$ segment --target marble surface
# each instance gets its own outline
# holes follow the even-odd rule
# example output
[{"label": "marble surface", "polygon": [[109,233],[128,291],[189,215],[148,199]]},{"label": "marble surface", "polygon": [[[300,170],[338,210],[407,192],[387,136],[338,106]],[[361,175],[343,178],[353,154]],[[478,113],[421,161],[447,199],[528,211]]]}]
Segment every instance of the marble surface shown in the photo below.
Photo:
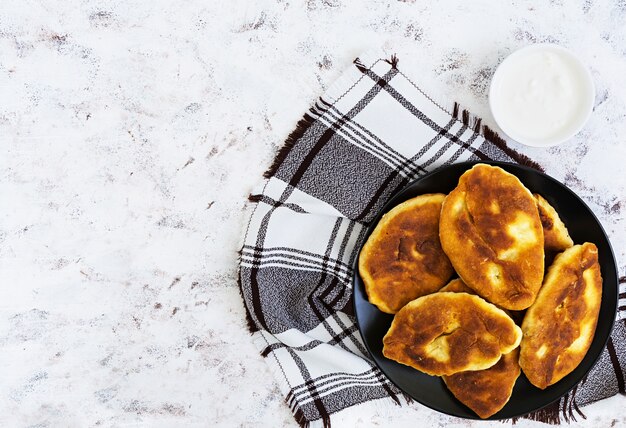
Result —
[{"label": "marble surface", "polygon": [[[493,125],[485,93],[495,66],[511,50],[532,42],[551,41],[573,48],[590,67],[597,86],[596,110],[580,136],[554,149],[521,149],[552,166],[551,172],[579,192],[590,203],[613,238],[617,259],[626,261],[624,160],[626,156],[626,5],[623,1],[451,2],[394,1],[352,2],[345,0],[183,1],[4,0],[0,6],[0,301],[0,426],[295,426],[265,363],[249,340],[236,281],[236,255],[246,218],[246,196],[300,116],[361,50],[379,47],[400,56],[400,67],[433,96],[445,103],[455,99]],[[420,405],[393,409],[374,403],[349,410],[333,421],[335,426],[477,426],[474,422],[443,416]],[[587,416],[580,426],[626,426],[626,400],[620,396],[583,408]],[[535,425],[523,420],[519,427]]]}]

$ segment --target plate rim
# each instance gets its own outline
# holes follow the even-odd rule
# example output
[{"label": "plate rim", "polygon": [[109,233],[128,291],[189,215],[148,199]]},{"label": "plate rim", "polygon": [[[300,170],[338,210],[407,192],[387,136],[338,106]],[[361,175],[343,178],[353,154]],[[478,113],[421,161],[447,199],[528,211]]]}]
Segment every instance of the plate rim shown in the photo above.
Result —
[{"label": "plate rim", "polygon": [[[447,168],[467,166],[466,171],[478,164],[487,164],[493,166],[510,166],[524,170],[534,174],[538,174],[555,183],[567,191],[587,209],[599,227],[607,242],[614,271],[615,278],[619,280],[619,273],[614,251],[609,236],[597,216],[584,200],[565,184],[544,172],[528,166],[513,162],[482,160],[473,160],[453,163],[439,167],[411,181],[390,195],[387,201],[378,211],[366,229],[365,237],[369,237],[383,215],[398,204],[391,205],[392,200],[416,183],[436,173],[440,173]],[[443,409],[424,403],[407,392],[396,383],[385,371],[374,357],[369,345],[365,339],[357,308],[357,300],[353,298],[352,307],[358,329],[367,350],[375,365],[387,379],[401,391],[425,407],[450,416],[470,420],[495,421],[521,417],[544,408],[556,402],[576,387],[582,380],[596,365],[602,355],[600,351],[593,359],[589,369],[582,375],[580,380],[576,382],[558,397],[535,409],[526,412],[504,417],[495,417],[499,412],[487,418],[480,418],[475,413],[469,417],[451,413]],[[358,276],[360,277],[358,266],[360,252],[367,239],[364,239],[358,247],[357,255],[353,263],[352,287],[354,294]],[[612,316],[611,325],[606,337],[602,342],[602,349],[605,349],[614,329],[620,299],[616,297]],[[506,171],[514,175],[519,179],[516,174]],[[619,287],[616,295],[619,295]],[[366,296],[366,291],[362,290]]]}]

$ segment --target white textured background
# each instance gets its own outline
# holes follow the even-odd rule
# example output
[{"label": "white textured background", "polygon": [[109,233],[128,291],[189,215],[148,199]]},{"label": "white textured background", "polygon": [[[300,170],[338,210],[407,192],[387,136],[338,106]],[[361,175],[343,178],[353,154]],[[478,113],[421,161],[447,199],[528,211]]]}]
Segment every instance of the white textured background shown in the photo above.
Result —
[{"label": "white textured background", "polygon": [[[500,60],[515,48],[532,42],[551,41],[570,47],[590,66],[597,86],[596,110],[585,130],[572,141],[554,149],[524,149],[589,201],[611,235],[619,261],[626,261],[625,231],[626,189],[626,3],[622,1],[455,2],[310,0],[306,1],[175,1],[3,0],[0,4],[0,393],[0,426],[192,426],[278,426],[295,424],[264,363],[249,340],[236,283],[236,252],[245,222],[245,198],[303,112],[362,50],[381,47],[400,56],[400,68],[439,101],[457,100],[490,123],[486,92],[491,74]],[[419,405],[390,409],[374,403],[346,412],[334,426],[462,426],[479,425],[437,414]],[[625,397],[616,397],[585,408],[587,426],[625,426]]]}]

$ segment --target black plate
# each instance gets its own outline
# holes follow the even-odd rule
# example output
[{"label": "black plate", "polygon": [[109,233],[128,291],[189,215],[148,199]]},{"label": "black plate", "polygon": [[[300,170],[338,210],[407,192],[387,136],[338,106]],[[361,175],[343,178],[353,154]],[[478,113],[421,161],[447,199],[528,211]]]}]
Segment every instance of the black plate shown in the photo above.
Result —
[{"label": "black plate", "polygon": [[[558,181],[533,169],[515,164],[496,162],[481,162],[500,167],[512,174],[516,175],[531,192],[540,194],[555,208],[566,225],[575,243],[592,242],[598,247],[601,271],[603,278],[603,292],[599,318],[594,339],[584,359],[574,371],[557,383],[543,390],[534,387],[522,373],[516,383],[510,400],[504,408],[488,419],[500,419],[520,416],[539,409],[557,400],[574,387],[592,368],[601,354],[611,333],[617,309],[618,297],[618,276],[614,257],[609,240],[598,220],[586,204],[574,193]],[[377,365],[390,380],[415,400],[437,411],[458,417],[478,419],[475,413],[461,403],[449,392],[440,378],[428,375],[385,358],[382,354],[383,337],[389,329],[393,316],[382,312],[368,302],[364,287],[355,264],[354,289],[354,307],[358,325],[366,346]],[[397,205],[413,197],[427,193],[448,193],[455,188],[461,175],[478,162],[465,162],[441,168],[413,182],[390,199],[374,220],[367,233],[368,237],[382,215]]]}]

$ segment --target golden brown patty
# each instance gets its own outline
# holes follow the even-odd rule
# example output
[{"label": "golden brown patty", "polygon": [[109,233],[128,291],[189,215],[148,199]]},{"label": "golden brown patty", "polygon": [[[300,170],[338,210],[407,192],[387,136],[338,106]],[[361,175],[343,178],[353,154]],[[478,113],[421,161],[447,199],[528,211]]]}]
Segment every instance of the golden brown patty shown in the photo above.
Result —
[{"label": "golden brown patty", "polygon": [[534,194],[537,204],[539,214],[543,229],[544,237],[544,245],[545,251],[554,251],[559,252],[571,247],[574,245],[573,241],[569,235],[568,231],[555,209],[539,194]]},{"label": "golden brown patty", "polygon": [[395,207],[383,216],[363,247],[359,259],[359,272],[363,280],[369,301],[384,312],[394,314],[408,302],[418,297],[435,292],[441,288],[453,274],[452,266],[442,249],[439,239],[439,219],[441,207],[445,194],[426,194],[411,199]]},{"label": "golden brown patty", "polygon": [[467,285],[487,300],[505,309],[520,310],[529,307],[535,299],[542,282],[544,270],[543,232],[535,199],[516,177],[499,168],[479,163],[461,176],[458,185],[447,197],[443,203],[440,222],[440,237],[442,247],[459,275]]},{"label": "golden brown patty", "polygon": [[[449,376],[442,377],[446,385],[456,398],[476,413],[482,418],[487,418],[501,410],[510,398],[513,388],[521,370],[518,362],[519,354],[519,347],[515,350],[502,356],[496,365],[484,370],[460,372]],[[454,279],[441,289],[440,292],[464,292],[470,294],[476,294],[459,279]]]},{"label": "golden brown patty", "polygon": [[516,381],[520,373],[520,367],[518,362],[519,347],[511,352],[502,356],[497,364],[487,369],[478,371],[467,371],[448,376],[443,376],[443,380],[448,388],[458,400],[474,411],[480,418],[488,418],[502,409],[509,400]]},{"label": "golden brown patty", "polygon": [[544,283],[534,304],[528,309],[522,324],[524,335],[521,345],[520,366],[532,384],[542,389],[557,382],[576,368],[585,356],[594,336],[602,296],[602,280],[598,258],[597,247],[589,242],[571,247],[556,257],[546,276]]},{"label": "golden brown patty", "polygon": [[464,293],[440,292],[418,298],[409,303],[396,314],[389,330],[383,339],[383,355],[388,358],[417,369],[431,375],[450,375],[461,371],[486,369],[497,363],[501,355],[510,352],[518,346],[522,335],[521,330],[505,312],[477,296]]}]

